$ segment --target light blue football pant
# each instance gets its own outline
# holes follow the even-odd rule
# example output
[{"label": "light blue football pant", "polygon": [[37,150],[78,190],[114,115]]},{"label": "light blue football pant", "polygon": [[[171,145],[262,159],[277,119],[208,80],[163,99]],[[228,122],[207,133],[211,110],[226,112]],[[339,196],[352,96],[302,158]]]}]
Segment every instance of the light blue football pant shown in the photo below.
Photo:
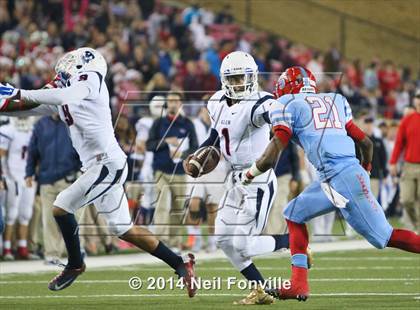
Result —
[{"label": "light blue football pant", "polygon": [[[329,185],[340,194],[349,200],[345,208],[338,209],[341,213],[346,221],[352,226],[354,230],[364,237],[375,247],[381,249],[387,246],[389,240],[392,233],[393,229],[386,219],[383,209],[371,192],[369,176],[365,170],[358,164],[353,164],[346,168],[329,180]],[[305,223],[318,216],[337,210],[337,209],[322,190],[320,182],[315,182],[310,185],[297,197],[288,203],[284,211],[285,218],[297,223]]]}]

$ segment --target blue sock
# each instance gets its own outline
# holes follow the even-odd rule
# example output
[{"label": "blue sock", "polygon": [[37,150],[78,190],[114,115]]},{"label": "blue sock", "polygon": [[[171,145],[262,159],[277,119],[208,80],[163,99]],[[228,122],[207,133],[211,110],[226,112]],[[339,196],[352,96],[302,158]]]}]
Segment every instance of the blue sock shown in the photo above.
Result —
[{"label": "blue sock", "polygon": [[279,235],[275,235],[271,236],[275,239],[275,247],[274,251],[276,251],[283,248],[289,248],[289,234],[283,234]]},{"label": "blue sock", "polygon": [[68,255],[68,263],[66,267],[72,269],[79,268],[83,265],[83,261],[80,248],[80,244],[78,232],[78,225],[76,220],[74,214],[67,213],[67,214],[59,216],[55,216],[55,219],[61,231],[64,240]]},{"label": "blue sock", "polygon": [[294,256],[293,254],[291,261],[293,266],[300,267],[308,269],[307,259],[307,255],[305,254],[295,254]]},{"label": "blue sock", "polygon": [[252,281],[256,281],[261,284],[264,283],[264,278],[253,263],[250,264],[250,265],[241,271],[242,274],[247,280]]},{"label": "blue sock", "polygon": [[181,256],[177,255],[164,244],[163,242],[159,241],[159,243],[156,249],[153,252],[149,253],[160,259],[166,263],[173,268],[180,277],[183,277],[186,273],[183,260]]}]

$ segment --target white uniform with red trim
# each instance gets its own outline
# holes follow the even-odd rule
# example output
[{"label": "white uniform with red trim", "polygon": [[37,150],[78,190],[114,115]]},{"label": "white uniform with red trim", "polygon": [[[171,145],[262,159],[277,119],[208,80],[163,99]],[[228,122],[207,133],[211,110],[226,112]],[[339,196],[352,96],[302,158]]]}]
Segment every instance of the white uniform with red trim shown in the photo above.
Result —
[{"label": "white uniform with red trim", "polygon": [[38,103],[43,105],[33,110],[33,114],[50,114],[58,111],[61,120],[67,124],[73,145],[79,155],[83,165],[84,173],[70,186],[56,197],[54,205],[63,209],[70,213],[74,213],[78,209],[93,202],[99,213],[103,214],[107,221],[111,231],[117,235],[122,235],[133,226],[128,208],[128,204],[123,185],[127,176],[126,156],[120,147],[115,137],[112,123],[108,89],[101,75],[95,71],[83,71],[74,76],[69,82],[69,86],[64,88],[33,90],[21,90],[21,99],[26,102]]},{"label": "white uniform with red trim", "polygon": [[11,123],[0,127],[0,149],[5,150],[6,155],[2,162],[2,168],[5,179],[7,189],[6,204],[6,222],[9,226],[15,224],[16,220],[23,225],[28,225],[32,215],[35,192],[35,186],[27,187],[25,181],[25,172],[27,156],[27,150],[32,133],[32,127],[24,131],[17,128]]},{"label": "white uniform with red trim", "polygon": [[217,131],[220,141],[220,149],[232,171],[226,181],[222,180],[226,189],[224,194],[220,201],[216,223],[215,233],[218,245],[226,254],[237,269],[241,271],[250,265],[252,256],[264,254],[274,251],[275,241],[273,237],[260,235],[266,225],[270,210],[274,200],[277,188],[277,181],[273,169],[255,178],[249,186],[243,186],[237,181],[242,170],[251,166],[254,161],[260,157],[270,140],[270,128],[268,116],[269,107],[274,100],[273,96],[266,92],[257,92],[233,105],[229,106],[223,91],[218,91],[210,98],[207,106],[212,122],[211,127]]}]

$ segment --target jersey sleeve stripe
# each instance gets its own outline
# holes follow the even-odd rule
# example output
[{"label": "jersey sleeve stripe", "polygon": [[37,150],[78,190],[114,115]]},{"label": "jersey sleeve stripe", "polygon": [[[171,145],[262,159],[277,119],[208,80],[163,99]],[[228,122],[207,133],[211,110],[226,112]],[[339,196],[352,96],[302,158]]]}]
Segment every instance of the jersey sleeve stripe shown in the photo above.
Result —
[{"label": "jersey sleeve stripe", "polygon": [[288,122],[282,121],[284,120],[272,119],[272,125],[275,126],[282,126],[286,127],[290,129],[291,128]]},{"label": "jersey sleeve stripe", "polygon": [[266,101],[275,97],[271,95],[265,95],[265,96],[259,99],[252,108],[251,111],[251,122],[253,126],[258,128],[258,127],[253,121],[255,111],[257,110],[259,106],[260,106]]},{"label": "jersey sleeve stripe", "polygon": [[12,138],[2,133],[0,133],[0,136],[9,140],[12,140]]}]

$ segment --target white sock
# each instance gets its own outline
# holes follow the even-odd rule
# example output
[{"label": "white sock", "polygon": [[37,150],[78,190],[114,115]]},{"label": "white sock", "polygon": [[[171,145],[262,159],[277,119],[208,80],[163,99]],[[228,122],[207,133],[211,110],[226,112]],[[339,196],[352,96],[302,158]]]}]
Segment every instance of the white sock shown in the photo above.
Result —
[{"label": "white sock", "polygon": [[209,235],[208,238],[208,245],[212,247],[214,247],[216,243],[216,239],[214,235]]},{"label": "white sock", "polygon": [[27,247],[27,240],[21,239],[23,240],[18,240],[18,246],[21,247],[25,247],[23,248]]},{"label": "white sock", "polygon": [[4,247],[4,249],[11,249],[11,241],[9,240],[5,240],[3,245]]},{"label": "white sock", "polygon": [[194,226],[189,225],[187,228],[188,235],[194,235],[195,234],[194,231]]},{"label": "white sock", "polygon": [[194,234],[197,236],[201,236],[201,230],[199,226],[198,225],[196,226],[192,226],[193,235]]}]

